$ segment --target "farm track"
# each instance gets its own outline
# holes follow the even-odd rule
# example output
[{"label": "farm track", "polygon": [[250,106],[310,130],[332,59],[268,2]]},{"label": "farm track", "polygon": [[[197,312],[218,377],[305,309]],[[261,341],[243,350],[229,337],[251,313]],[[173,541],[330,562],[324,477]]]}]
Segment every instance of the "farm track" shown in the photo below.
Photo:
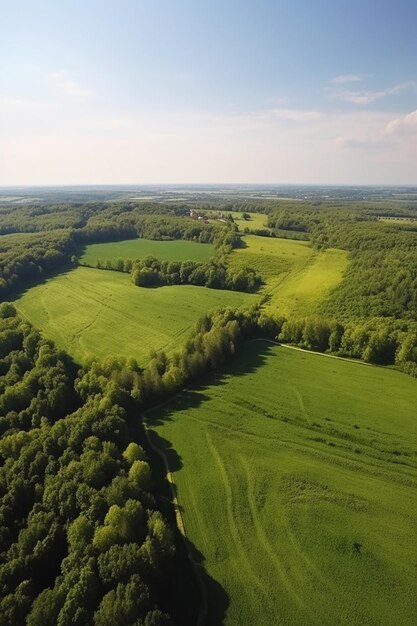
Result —
[{"label": "farm track", "polygon": [[[252,486],[248,464],[242,455],[239,455],[239,460],[243,468],[246,478],[248,503],[259,543],[263,548],[265,552],[265,558],[270,559],[274,564],[277,573],[288,593],[290,597],[293,597],[296,603],[301,607],[305,608],[305,603],[295,590],[296,581],[291,581],[282,561],[277,554],[273,546],[268,540],[261,522],[255,498],[253,493]],[[282,542],[285,538],[281,537]]]},{"label": "farm track", "polygon": [[[245,553],[239,534],[238,526],[236,525],[233,504],[233,494],[229,479],[225,467],[218,450],[214,445],[208,431],[206,431],[206,438],[210,452],[218,468],[226,498],[226,507],[229,529],[235,548],[235,555],[237,555],[240,563],[251,581],[250,590],[254,603],[259,603],[258,593],[262,596],[264,602],[268,604],[268,598],[264,590],[261,579],[255,572]],[[251,585],[254,584],[257,591]],[[241,571],[239,566],[237,571]]]}]

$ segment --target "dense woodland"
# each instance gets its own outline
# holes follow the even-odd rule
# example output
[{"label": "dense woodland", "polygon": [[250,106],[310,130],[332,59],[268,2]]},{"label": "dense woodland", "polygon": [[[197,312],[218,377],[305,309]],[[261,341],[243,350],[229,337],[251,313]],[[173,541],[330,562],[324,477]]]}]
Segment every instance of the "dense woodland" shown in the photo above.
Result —
[{"label": "dense woodland", "polygon": [[134,284],[141,287],[154,287],[166,285],[194,285],[217,289],[223,289],[247,292],[253,292],[258,289],[262,281],[261,276],[254,269],[247,267],[236,270],[230,269],[227,265],[227,259],[223,256],[216,258],[204,263],[193,261],[161,261],[151,256],[139,260],[125,259],[121,258],[107,261],[98,260],[95,268],[130,273]]},{"label": "dense woodland", "polygon": [[64,356],[30,326],[19,318],[11,305],[2,304],[0,308],[1,368],[0,511],[1,590],[0,624],[59,625],[170,624],[168,616],[158,607],[174,550],[172,533],[157,508],[152,485],[152,474],[143,449],[135,440],[137,427],[134,421],[136,367],[118,363],[94,364],[74,376]]},{"label": "dense woodland", "polygon": [[417,217],[417,207],[335,204],[256,200],[213,204],[222,209],[258,211],[268,213],[268,236],[286,233],[309,238],[315,248],[337,247],[349,251],[350,264],[343,280],[328,298],[318,316],[302,319],[285,319],[263,315],[261,304],[248,311],[221,310],[202,318],[184,346],[173,355],[155,353],[144,371],[132,360],[92,361],[79,369],[17,314],[13,306],[4,301],[13,291],[23,289],[78,260],[84,244],[130,238],[181,239],[215,243],[216,255],[210,263],[162,262],[155,259],[116,261],[113,269],[130,272],[137,285],[190,284],[251,291],[258,289],[262,278],[250,268],[233,276],[227,265],[227,254],[242,241],[232,220],[201,223],[189,217],[190,203],[110,203],[8,208],[0,213],[0,404],[0,589],[0,624],[105,626],[117,624],[154,626],[171,623],[164,591],[175,573],[173,569],[174,533],[158,509],[156,488],[143,446],[140,411],[155,405],[209,369],[217,369],[243,339],[265,337],[376,363],[394,365],[417,376],[417,232],[415,226],[380,221],[380,216]]},{"label": "dense woodland", "polygon": [[384,217],[417,218],[417,205],[411,203],[407,207],[389,204],[380,206],[350,207],[345,204],[333,206],[299,206],[271,211],[267,224],[273,229],[283,229],[307,232],[312,245],[317,249],[338,248],[349,251],[349,266],[342,281],[322,304],[320,314],[311,319],[287,321],[280,336],[280,340],[292,342],[307,348],[333,352],[337,354],[359,358],[372,363],[395,365],[413,375],[417,374],[417,242],[416,222],[393,223],[379,219]]}]

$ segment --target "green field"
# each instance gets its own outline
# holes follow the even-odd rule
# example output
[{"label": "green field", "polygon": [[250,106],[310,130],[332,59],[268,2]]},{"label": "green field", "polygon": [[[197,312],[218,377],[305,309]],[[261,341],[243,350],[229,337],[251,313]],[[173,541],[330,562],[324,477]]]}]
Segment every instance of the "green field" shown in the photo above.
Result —
[{"label": "green field", "polygon": [[25,292],[15,303],[18,311],[47,336],[79,362],[90,355],[99,357],[114,356],[135,357],[142,365],[146,363],[151,350],[164,349],[168,352],[181,347],[190,329],[204,313],[223,306],[237,307],[254,302],[256,296],[242,293],[189,286],[173,286],[149,289],[136,287],[131,283],[130,275],[116,272],[79,267],[74,270],[49,279]]},{"label": "green field", "polygon": [[223,592],[212,584],[208,590],[209,624],[252,625],[374,625],[415,625],[417,548],[416,537],[417,501],[417,380],[394,371],[292,350],[261,342],[246,344],[221,374],[206,376],[198,387],[185,391],[147,416],[152,441],[165,451],[174,479],[187,537],[202,556],[209,575],[223,587]]},{"label": "green field", "polygon": [[260,213],[244,212],[249,214],[250,218],[249,220],[242,219],[242,212],[231,211],[226,213],[231,213],[240,231],[243,231],[247,226],[250,230],[263,229],[267,229],[267,225],[266,227],[268,217],[266,214]]},{"label": "green field", "polygon": [[312,249],[308,242],[285,239],[263,237],[248,235],[243,238],[247,247],[233,251],[230,261],[230,265],[237,268],[248,265],[257,269],[266,283],[261,292],[269,295],[269,301],[265,308],[270,313],[300,316],[314,313],[329,291],[339,283],[347,266],[347,253],[341,250],[329,249],[318,252]]},{"label": "green field", "polygon": [[139,239],[133,239],[116,242],[93,244],[86,246],[80,259],[80,263],[96,267],[97,261],[115,260],[119,258],[128,259],[139,259],[148,256],[153,256],[160,260],[175,261],[184,261],[188,260],[201,261],[207,261],[214,253],[214,246],[211,244],[202,244],[197,242],[181,240],[166,241]]}]

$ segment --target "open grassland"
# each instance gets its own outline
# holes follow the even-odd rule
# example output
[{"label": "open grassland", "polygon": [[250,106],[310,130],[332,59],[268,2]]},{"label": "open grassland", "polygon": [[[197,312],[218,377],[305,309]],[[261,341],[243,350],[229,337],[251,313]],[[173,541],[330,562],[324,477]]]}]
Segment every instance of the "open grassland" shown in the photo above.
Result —
[{"label": "open grassland", "polygon": [[269,299],[265,307],[268,312],[286,315],[302,316],[315,313],[318,306],[325,298],[333,287],[339,283],[347,266],[347,252],[340,250],[330,249],[318,252],[313,250],[308,242],[248,235],[244,237],[246,247],[233,252],[230,258],[230,265],[237,268],[248,265],[258,270],[265,282],[262,292],[268,295]]},{"label": "open grassland", "polygon": [[147,416],[151,440],[163,450],[172,471],[187,536],[202,555],[209,575],[221,584],[225,593],[215,586],[208,587],[208,624],[255,624],[259,626],[292,625],[415,625],[417,544],[415,540],[417,512],[417,380],[394,371],[296,351],[262,342],[246,343],[221,374],[206,376],[198,387],[185,391]]},{"label": "open grassland", "polygon": [[117,242],[93,244],[86,246],[85,250],[80,258],[80,262],[87,265],[96,266],[98,261],[116,260],[120,258],[125,259],[140,259],[149,256],[153,256],[160,260],[175,261],[184,261],[188,260],[199,261],[207,261],[214,253],[214,249],[213,245],[184,240],[166,241],[139,239],[132,239]]},{"label": "open grassland", "polygon": [[130,275],[116,272],[79,267],[74,270],[54,277],[24,293],[15,303],[18,310],[35,326],[78,361],[92,355],[99,357],[114,356],[135,357],[141,365],[146,364],[150,350],[164,349],[169,352],[180,347],[185,340],[189,330],[204,313],[223,306],[238,307],[253,302],[257,296],[242,293],[189,286],[173,286],[149,289],[136,287],[131,283]]},{"label": "open grassland", "polygon": [[[247,226],[250,230],[263,229],[267,229],[267,222],[268,216],[262,213],[242,212],[231,211],[226,213],[231,213],[240,231],[243,231]],[[249,219],[242,219],[242,213],[246,213],[250,216]]]}]

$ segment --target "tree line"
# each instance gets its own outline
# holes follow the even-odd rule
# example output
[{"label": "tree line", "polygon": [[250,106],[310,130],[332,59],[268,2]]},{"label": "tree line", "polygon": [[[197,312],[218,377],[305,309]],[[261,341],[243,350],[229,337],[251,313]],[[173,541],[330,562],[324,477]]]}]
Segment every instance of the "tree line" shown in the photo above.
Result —
[{"label": "tree line", "polygon": [[254,292],[260,287],[262,280],[258,272],[248,267],[237,269],[229,268],[224,258],[214,258],[206,262],[186,261],[161,261],[149,255],[143,259],[137,260],[118,258],[105,261],[98,260],[96,265],[97,269],[103,269],[130,273],[134,284],[141,287],[154,287],[168,285],[190,285],[203,286],[211,288],[248,292]]},{"label": "tree line", "polygon": [[417,377],[417,323],[400,321],[392,318],[383,318],[377,317],[364,320],[355,320],[342,322],[319,316],[312,316],[301,319],[279,320],[280,330],[277,336],[278,341],[294,344],[307,349],[330,353],[340,356],[357,358],[369,363],[384,365],[395,365],[398,369]]},{"label": "tree line", "polygon": [[260,275],[254,270],[248,267],[237,269],[229,268],[224,261],[216,259],[203,263],[188,261],[179,262],[165,261],[160,261],[152,257],[147,258],[133,262],[131,275],[133,283],[138,286],[145,287],[164,285],[184,285],[188,284],[218,289],[224,289],[247,292],[255,292],[260,286],[262,281]]}]

